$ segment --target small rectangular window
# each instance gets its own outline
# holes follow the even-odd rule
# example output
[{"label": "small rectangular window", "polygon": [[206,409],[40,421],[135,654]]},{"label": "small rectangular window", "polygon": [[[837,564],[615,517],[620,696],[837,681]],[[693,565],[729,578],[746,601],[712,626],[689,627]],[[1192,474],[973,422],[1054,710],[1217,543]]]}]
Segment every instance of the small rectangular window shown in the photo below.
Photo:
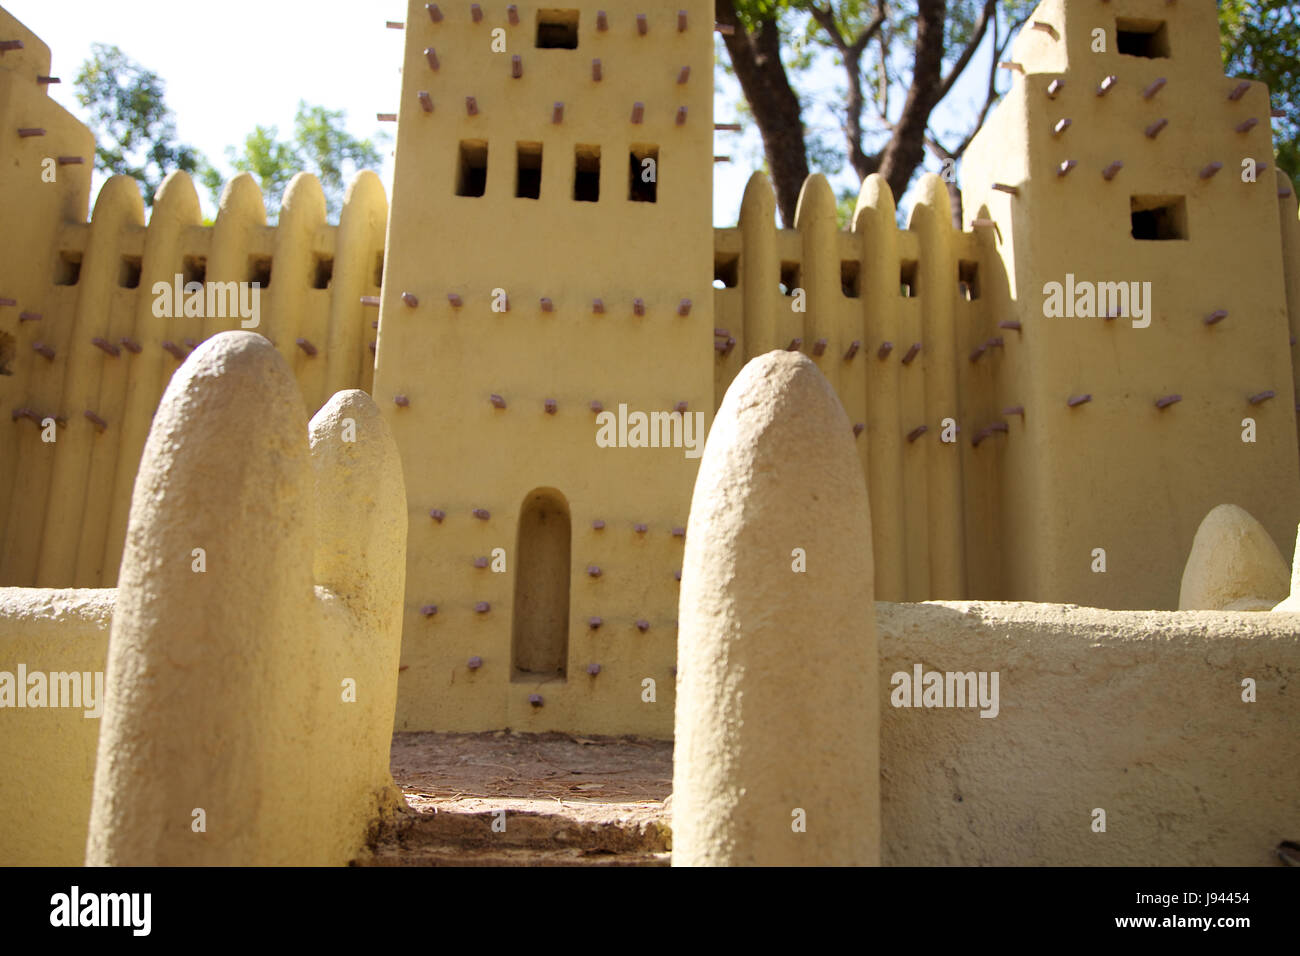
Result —
[{"label": "small rectangular window", "polygon": [[1131,196],[1131,234],[1135,240],[1186,240],[1188,235],[1185,197],[1167,196]]},{"label": "small rectangular window", "polygon": [[314,255],[312,289],[328,289],[332,281],[333,264],[333,258],[328,256]]},{"label": "small rectangular window", "polygon": [[782,261],[780,267],[779,287],[782,294],[793,297],[795,289],[800,286],[801,268],[799,262]]},{"label": "small rectangular window", "polygon": [[735,288],[738,283],[738,276],[739,254],[733,253],[715,253],[714,269],[715,273],[713,288]]},{"label": "small rectangular window", "polygon": [[54,284],[62,286],[72,286],[78,283],[82,260],[82,253],[78,251],[61,251],[56,264]]},{"label": "small rectangular window", "polygon": [[206,258],[201,256],[184,256],[183,261],[183,272],[184,284],[195,282],[202,284],[206,282]]},{"label": "small rectangular window", "polygon": [[456,179],[456,196],[481,197],[485,194],[487,167],[487,155],[488,149],[486,140],[467,140],[459,143]]},{"label": "small rectangular window", "polygon": [[632,146],[629,157],[629,201],[653,203],[657,201],[657,186],[659,155],[658,146],[637,144]]},{"label": "small rectangular window", "polygon": [[121,259],[119,268],[118,287],[131,289],[138,288],[141,279],[142,269],[142,256],[128,256],[124,255]]},{"label": "small rectangular window", "polygon": [[248,268],[248,283],[257,282],[260,289],[266,289],[271,283],[272,257],[252,255],[249,259]]},{"label": "small rectangular window", "polygon": [[914,260],[906,260],[900,264],[900,295],[908,299],[919,296],[918,277],[918,263]]},{"label": "small rectangular window", "polygon": [[579,10],[543,9],[537,13],[537,27],[535,47],[545,49],[576,49],[578,45],[578,32]]},{"label": "small rectangular window", "polygon": [[593,145],[580,145],[575,146],[575,167],[573,197],[575,201],[590,202],[598,202],[600,191],[600,147]]},{"label": "small rectangular window", "polygon": [[539,199],[540,193],[542,158],[542,144],[535,142],[522,142],[517,144],[516,198]]},{"label": "small rectangular window", "polygon": [[959,260],[958,265],[958,281],[959,291],[963,299],[973,301],[980,297],[978,266],[977,262],[965,260]]},{"label": "small rectangular window", "polygon": [[1170,54],[1166,22],[1161,21],[1125,19],[1121,18],[1116,20],[1116,47],[1119,54],[1147,58],[1167,58]]},{"label": "small rectangular window", "polygon": [[847,298],[860,298],[860,263],[856,260],[841,260],[840,268],[842,293]]}]

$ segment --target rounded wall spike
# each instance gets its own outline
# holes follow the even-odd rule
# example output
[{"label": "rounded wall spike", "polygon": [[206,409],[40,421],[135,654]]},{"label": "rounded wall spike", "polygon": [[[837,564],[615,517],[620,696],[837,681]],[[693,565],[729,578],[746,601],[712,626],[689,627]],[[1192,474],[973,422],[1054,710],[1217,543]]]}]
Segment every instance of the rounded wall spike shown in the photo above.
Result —
[{"label": "rounded wall spike", "polygon": [[921,343],[917,342],[912,344],[912,345],[905,354],[902,360],[903,365],[907,365],[911,363],[921,349]]},{"label": "rounded wall spike", "polygon": [[844,360],[851,360],[855,357],[861,346],[861,342],[858,340],[853,340],[844,354]]},{"label": "rounded wall spike", "polygon": [[446,512],[442,509],[434,508],[429,511],[429,517],[438,523],[442,523],[446,516]]},{"label": "rounded wall spike", "polygon": [[678,401],[674,406],[674,411],[684,414],[688,411],[688,402],[683,400],[684,401]]},{"label": "rounded wall spike", "polygon": [[682,67],[679,71],[677,81],[678,85],[686,84],[689,80],[691,68],[687,65]]},{"label": "rounded wall spike", "polygon": [[101,337],[93,337],[92,344],[99,348],[107,354],[115,358],[120,356],[120,348],[114,345]]},{"label": "rounded wall spike", "polygon": [[1105,96],[1117,83],[1118,77],[1112,74],[1103,79],[1096,92],[1096,96]]},{"label": "rounded wall spike", "polygon": [[361,296],[359,300],[362,306],[373,307],[378,307],[380,304],[380,300],[378,296],[373,296],[367,295],[365,296]]},{"label": "rounded wall spike", "polygon": [[596,16],[596,26],[598,31],[603,32],[608,29],[608,23],[606,11],[602,10],[598,10]]},{"label": "rounded wall spike", "polygon": [[593,677],[597,676],[601,671],[601,664],[592,662],[588,664],[586,668],[587,674]]},{"label": "rounded wall spike", "polygon": [[648,34],[648,23],[646,14],[642,13],[636,14],[637,33],[642,36]]},{"label": "rounded wall spike", "polygon": [[369,351],[373,354],[377,354],[377,342],[372,340],[368,344]]},{"label": "rounded wall spike", "polygon": [[1053,79],[1048,85],[1046,89],[1046,94],[1049,99],[1055,99],[1059,94],[1064,85],[1062,79]]},{"label": "rounded wall spike", "polygon": [[564,106],[563,102],[557,102],[553,103],[552,122],[555,125],[563,124]]},{"label": "rounded wall spike", "polygon": [[981,429],[973,436],[971,443],[972,447],[978,447],[983,440],[991,435],[991,431],[988,427]]},{"label": "rounded wall spike", "polygon": [[928,426],[923,424],[915,428],[908,433],[906,437],[909,443],[913,443],[915,440],[928,431]]},{"label": "rounded wall spike", "polygon": [[603,619],[598,616],[592,616],[588,618],[587,623],[590,630],[597,630],[603,625]]},{"label": "rounded wall spike", "polygon": [[828,344],[827,339],[822,338],[815,341],[812,352],[813,356],[820,356],[824,354]]},{"label": "rounded wall spike", "polygon": [[415,308],[418,307],[419,301],[416,295],[409,292],[403,292],[401,295],[401,299],[405,305],[411,308]]},{"label": "rounded wall spike", "polygon": [[542,695],[538,694],[530,694],[527,701],[535,708],[541,708],[544,704],[544,699]]},{"label": "rounded wall spike", "polygon": [[692,303],[690,299],[682,299],[679,304],[677,312],[679,316],[685,317],[690,314]]},{"label": "rounded wall spike", "polygon": [[482,667],[483,661],[481,657],[477,655],[469,658],[466,665],[469,670],[474,671]]},{"label": "rounded wall spike", "polygon": [[586,568],[586,572],[589,577],[595,578],[599,578],[603,573],[598,566],[591,565]]},{"label": "rounded wall spike", "polygon": [[1223,168],[1223,163],[1215,161],[1202,168],[1199,173],[1199,178],[1203,179],[1208,179],[1212,177]]},{"label": "rounded wall spike", "polygon": [[452,307],[457,309],[461,308],[463,304],[463,300],[460,295],[453,293],[447,293],[447,300]]},{"label": "rounded wall spike", "polygon": [[684,10],[679,10],[677,14],[677,28],[678,32],[686,32],[687,28],[687,12]]},{"label": "rounded wall spike", "polygon": [[635,625],[640,632],[644,633],[649,630],[650,626],[649,621],[644,619],[637,620]]},{"label": "rounded wall spike", "polygon": [[1248,397],[1248,402],[1252,405],[1256,405],[1275,397],[1276,393],[1272,390],[1267,390]]},{"label": "rounded wall spike", "polygon": [[511,62],[511,73],[512,77],[517,79],[522,77],[523,72],[521,55],[512,55]]},{"label": "rounded wall spike", "polygon": [[46,130],[42,128],[19,128],[17,131],[20,138],[41,137],[46,136]]},{"label": "rounded wall spike", "polygon": [[479,569],[484,569],[488,567],[488,558],[479,556],[481,557],[475,557],[472,563],[474,568]]},{"label": "rounded wall spike", "polygon": [[1009,433],[1010,429],[1008,424],[1004,422],[996,422],[991,424],[987,427],[990,432],[996,432]]},{"label": "rounded wall spike", "polygon": [[142,346],[134,340],[128,337],[124,337],[119,340],[121,346],[134,354],[140,354],[142,351]]},{"label": "rounded wall spike", "polygon": [[645,316],[645,305],[643,300],[639,298],[633,299],[633,311],[636,316]]},{"label": "rounded wall spike", "polygon": [[1054,41],[1059,39],[1059,33],[1052,24],[1042,21],[1034,20],[1031,25],[1032,29],[1038,30],[1047,33]]},{"label": "rounded wall spike", "polygon": [[638,523],[634,525],[634,532],[638,534],[645,534],[648,530],[648,526],[643,523]]},{"label": "rounded wall spike", "polygon": [[480,601],[475,604],[474,608],[475,612],[481,614],[490,612],[490,604],[484,601]]},{"label": "rounded wall spike", "polygon": [[488,520],[490,517],[490,512],[482,508],[475,508],[471,512],[472,516],[480,520]]},{"label": "rounded wall spike", "polygon": [[1238,101],[1245,93],[1249,91],[1251,84],[1247,81],[1240,81],[1229,93],[1227,98],[1231,101]]},{"label": "rounded wall spike", "polygon": [[1003,409],[1003,414],[1008,416],[1013,415],[1019,415],[1023,418],[1025,410],[1023,405],[1014,405]]},{"label": "rounded wall spike", "polygon": [[591,67],[591,74],[592,80],[598,82],[602,80],[603,76],[603,72],[601,60],[597,58],[592,60]]},{"label": "rounded wall spike", "polygon": [[1258,124],[1258,119],[1254,117],[1251,117],[1236,125],[1234,129],[1238,134],[1249,132],[1252,128]]},{"label": "rounded wall spike", "polygon": [[432,99],[428,91],[418,91],[417,96],[422,109],[425,113],[432,113],[434,108]]},{"label": "rounded wall spike", "polygon": [[443,16],[437,4],[429,3],[431,4],[426,4],[426,9],[429,14],[431,21],[436,24],[442,22]]},{"label": "rounded wall spike", "polygon": [[642,123],[644,112],[644,104],[638,101],[634,103],[631,113],[631,123],[636,124]]},{"label": "rounded wall spike", "polygon": [[187,354],[181,348],[171,341],[165,341],[161,343],[161,347],[179,361],[183,361]]},{"label": "rounded wall spike", "polygon": [[598,414],[603,411],[603,404],[598,400],[593,400],[589,403],[589,407],[592,412]]},{"label": "rounded wall spike", "polygon": [[684,538],[686,533],[685,527],[679,526],[672,527],[671,533],[673,537]]},{"label": "rounded wall spike", "polygon": [[893,346],[892,342],[884,341],[879,348],[877,352],[877,357],[882,360],[886,359],[893,350]]},{"label": "rounded wall spike", "polygon": [[597,518],[592,520],[592,526],[593,530],[603,530],[605,527],[605,520]]},{"label": "rounded wall spike", "polygon": [[555,399],[548,398],[544,400],[544,409],[546,414],[553,415],[556,413],[558,405]]},{"label": "rounded wall spike", "polygon": [[507,407],[504,398],[497,394],[494,393],[489,396],[489,400],[493,407],[497,409],[504,409]]},{"label": "rounded wall spike", "polygon": [[789,345],[786,347],[786,351],[798,351],[802,345],[802,338],[796,337],[790,341]]},{"label": "rounded wall spike", "polygon": [[991,188],[995,190],[1004,192],[1015,196],[1019,196],[1019,188],[1013,185],[1009,185],[1000,183],[993,183]]},{"label": "rounded wall spike", "polygon": [[680,583],[681,579],[681,571],[682,570],[678,569],[674,571],[674,580]]},{"label": "rounded wall spike", "polygon": [[867,426],[863,423],[859,422],[854,424],[853,429],[853,433],[855,437],[860,436],[865,430]]},{"label": "rounded wall spike", "polygon": [[1149,99],[1162,89],[1166,84],[1167,80],[1162,77],[1157,79],[1147,86],[1142,92],[1143,99]]},{"label": "rounded wall spike", "polygon": [[394,403],[399,407],[405,408],[409,406],[409,398],[403,394],[399,394],[394,397]]},{"label": "rounded wall spike", "polygon": [[85,161],[85,158],[81,156],[57,156],[57,165],[61,166],[70,165],[83,165]]},{"label": "rounded wall spike", "polygon": [[436,616],[438,609],[436,605],[432,604],[428,604],[421,607],[420,612],[423,616],[428,617]]},{"label": "rounded wall spike", "polygon": [[1057,169],[1057,177],[1063,177],[1069,173],[1074,167],[1078,165],[1076,160],[1068,160],[1062,162]]},{"label": "rounded wall spike", "polygon": [[601,298],[593,298],[592,308],[593,314],[605,314],[605,307]]},{"label": "rounded wall spike", "polygon": [[1069,397],[1067,401],[1067,406],[1072,408],[1089,402],[1093,399],[1091,394],[1083,394]]},{"label": "rounded wall spike", "polygon": [[199,344],[194,338],[185,338],[183,343],[187,351],[193,351]]},{"label": "rounded wall spike", "polygon": [[440,64],[435,49],[431,47],[424,49],[425,58],[431,70],[438,71]]},{"label": "rounded wall spike", "polygon": [[1013,61],[1005,61],[998,63],[998,68],[1018,72],[1024,75],[1024,68],[1021,63]]},{"label": "rounded wall spike", "polygon": [[542,297],[540,300],[540,307],[542,312],[547,313],[553,312],[553,304],[551,299],[547,297]]},{"label": "rounded wall spike", "polygon": [[1022,329],[1022,324],[1017,320],[1004,320],[998,323],[1000,328],[1009,329],[1019,331]]},{"label": "rounded wall spike", "polygon": [[481,22],[483,18],[483,12],[480,4],[476,3],[471,4],[471,16],[472,22],[477,23]]},{"label": "rounded wall spike", "polygon": [[687,107],[683,105],[678,108],[675,121],[676,125],[681,126],[685,124],[687,117]]},{"label": "rounded wall spike", "polygon": [[1224,319],[1228,316],[1228,312],[1225,310],[1217,310],[1206,316],[1203,321],[1207,326],[1216,324]]},{"label": "rounded wall spike", "polygon": [[474,96],[467,96],[465,99],[466,113],[470,116],[474,116],[478,114],[478,109],[476,99]]},{"label": "rounded wall spike", "polygon": [[1072,124],[1072,120],[1069,118],[1062,118],[1053,126],[1053,136],[1058,137]]},{"label": "rounded wall spike", "polygon": [[108,423],[101,417],[92,411],[87,410],[83,413],[85,418],[91,422],[96,427],[97,431],[102,432],[107,429]]},{"label": "rounded wall spike", "polygon": [[1154,404],[1157,409],[1163,409],[1182,400],[1182,396],[1178,394],[1167,395],[1156,400]]},{"label": "rounded wall spike", "polygon": [[969,358],[971,363],[976,363],[981,356],[987,351],[987,345],[980,345],[971,351]]},{"label": "rounded wall spike", "polygon": [[1103,178],[1109,181],[1113,179],[1123,166],[1123,162],[1116,160],[1109,164],[1102,172]]},{"label": "rounded wall spike", "polygon": [[508,21],[511,26],[517,26],[519,23],[519,17],[517,5],[511,4],[507,6],[507,17]]},{"label": "rounded wall spike", "polygon": [[1154,139],[1168,124],[1167,118],[1160,118],[1155,122],[1146,127],[1145,134],[1148,138]]},{"label": "rounded wall spike", "polygon": [[317,355],[317,348],[309,340],[300,337],[296,339],[296,344],[306,355],[311,356]]}]

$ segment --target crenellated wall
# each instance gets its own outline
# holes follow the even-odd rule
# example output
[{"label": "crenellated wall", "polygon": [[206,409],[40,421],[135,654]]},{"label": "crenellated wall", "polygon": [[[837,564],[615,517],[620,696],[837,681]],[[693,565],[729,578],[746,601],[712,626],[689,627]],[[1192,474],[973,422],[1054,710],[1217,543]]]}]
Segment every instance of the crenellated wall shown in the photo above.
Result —
[{"label": "crenellated wall", "polygon": [[[377,308],[362,301],[379,293],[388,203],[378,176],[365,171],[351,184],[338,226],[327,223],[322,190],[313,175],[298,174],[288,188],[277,226],[267,226],[262,194],[251,176],[241,173],[226,186],[214,225],[203,226],[195,185],[186,173],[170,174],[159,191],[147,223],[138,185],[128,177],[110,177],[86,220],[93,141],[83,125],[46,97],[49,51],[1,9],[0,41],[15,37],[24,47],[0,54],[0,204],[7,223],[22,225],[0,233],[0,366],[0,405],[12,419],[0,462],[0,584],[27,586],[110,586],[116,582],[131,492],[146,434],[164,387],[186,354],[217,332],[248,327],[270,338],[293,370],[308,408],[315,409],[337,390],[372,386]],[[198,315],[172,294],[159,306],[160,292],[174,289],[177,277],[205,284]],[[251,308],[257,282],[257,309],[238,309],[240,291]],[[43,130],[42,135],[9,135],[15,130]],[[226,283],[248,283],[238,292]],[[209,283],[222,285],[209,297]]]}]

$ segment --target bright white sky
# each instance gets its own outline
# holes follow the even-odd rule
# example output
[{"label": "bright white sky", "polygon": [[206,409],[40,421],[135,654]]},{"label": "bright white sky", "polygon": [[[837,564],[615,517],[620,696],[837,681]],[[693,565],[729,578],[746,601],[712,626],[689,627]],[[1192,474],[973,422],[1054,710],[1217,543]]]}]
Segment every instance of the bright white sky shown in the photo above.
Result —
[{"label": "bright white sky", "polygon": [[[398,110],[403,32],[385,28],[386,20],[404,21],[407,7],[400,0],[33,0],[0,0],[6,9],[51,47],[52,73],[64,82],[50,87],[50,95],[73,114],[85,118],[74,97],[73,81],[93,42],[112,44],[165,81],[166,102],[175,114],[179,140],[197,147],[228,177],[226,147],[240,144],[255,125],[278,125],[282,138],[288,138],[299,99],[346,113],[346,126],[355,137],[372,137],[382,129],[395,134],[395,124],[378,124],[374,114]],[[719,226],[735,225],[745,183],[762,158],[761,139],[751,127],[741,134],[716,133],[715,153],[734,157],[735,162],[714,164],[714,223]],[[988,66],[986,54],[977,58],[937,113],[939,131],[975,113]],[[718,70],[716,76],[715,121],[734,122],[740,90]],[[842,73],[827,65],[812,77],[816,90],[830,90],[842,84]],[[839,137],[833,118],[824,110],[805,117],[805,121]],[[388,141],[382,178],[391,198],[392,140]],[[852,172],[831,178],[833,187],[857,186]],[[200,189],[206,215],[216,214],[209,197]],[[937,163],[927,159],[927,168],[938,170]]]}]

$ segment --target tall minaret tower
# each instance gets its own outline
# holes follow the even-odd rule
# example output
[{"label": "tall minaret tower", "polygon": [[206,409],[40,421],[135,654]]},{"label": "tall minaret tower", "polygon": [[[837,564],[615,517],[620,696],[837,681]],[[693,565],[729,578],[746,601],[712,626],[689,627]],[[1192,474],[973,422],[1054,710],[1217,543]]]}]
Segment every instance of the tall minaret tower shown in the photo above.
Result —
[{"label": "tall minaret tower", "polygon": [[[411,518],[398,729],[479,729],[485,726],[671,735],[679,568],[697,459],[684,444],[712,414],[712,8],[702,0],[640,6],[619,0],[553,5],[412,1],[408,10],[392,214],[389,220],[374,390],[402,450]],[[679,438],[679,447],[638,447],[635,413],[674,413],[656,418],[655,437]],[[624,447],[597,444],[603,410],[618,416],[622,405],[630,428],[605,431]]]}]

